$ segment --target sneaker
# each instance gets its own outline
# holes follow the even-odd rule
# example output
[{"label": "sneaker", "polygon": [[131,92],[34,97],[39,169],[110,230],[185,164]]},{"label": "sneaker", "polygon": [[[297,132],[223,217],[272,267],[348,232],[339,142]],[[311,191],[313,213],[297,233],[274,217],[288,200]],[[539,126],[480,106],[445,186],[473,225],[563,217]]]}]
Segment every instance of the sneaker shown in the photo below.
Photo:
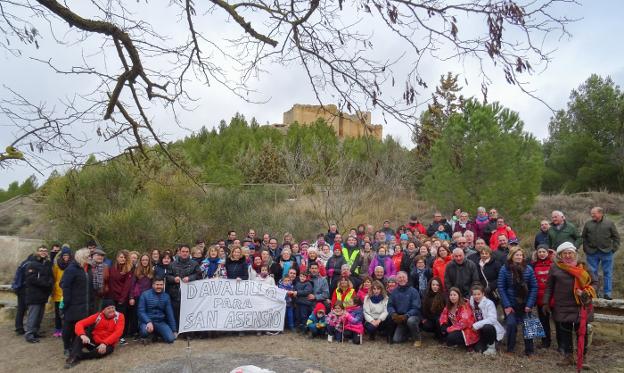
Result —
[{"label": "sneaker", "polygon": [[62,331],[57,329],[56,329],[54,333],[53,332],[53,337],[58,338],[62,337]]},{"label": "sneaker", "polygon": [[20,336],[25,334],[25,330],[23,329],[16,329],[15,331],[16,335]]},{"label": "sneaker", "polygon": [[593,336],[594,332],[592,324],[587,323],[587,333],[586,331],[587,336],[587,345],[589,348],[592,344],[593,340]]},{"label": "sneaker", "polygon": [[119,343],[120,346],[123,346],[127,344],[127,342],[125,338],[120,338]]},{"label": "sneaker", "polygon": [[482,353],[487,356],[492,356],[496,355],[496,350],[495,343],[492,344],[487,346],[486,350]]},{"label": "sneaker", "polygon": [[419,339],[418,339],[414,341],[413,345],[414,347],[418,347],[418,348],[422,347],[422,341]]},{"label": "sneaker", "polygon": [[613,300],[611,296],[609,295],[604,295],[603,299],[610,301]]},{"label": "sneaker", "polygon": [[33,337],[29,338],[26,338],[26,342],[31,343],[38,343],[41,341],[37,338]]}]

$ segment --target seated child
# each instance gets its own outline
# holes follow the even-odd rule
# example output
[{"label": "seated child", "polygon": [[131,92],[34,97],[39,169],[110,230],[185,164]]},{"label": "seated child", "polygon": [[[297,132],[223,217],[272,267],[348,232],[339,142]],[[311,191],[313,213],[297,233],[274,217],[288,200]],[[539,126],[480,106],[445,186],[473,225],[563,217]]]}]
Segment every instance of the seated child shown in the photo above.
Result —
[{"label": "seated child", "polygon": [[310,338],[312,339],[318,336],[324,336],[326,332],[327,323],[326,319],[325,310],[325,306],[319,302],[315,307],[313,311],[310,315],[307,321],[307,327],[310,332]]},{"label": "seated child", "polygon": [[361,344],[362,338],[361,338],[364,332],[363,320],[364,320],[362,301],[359,297],[353,298],[353,306],[347,308],[347,315],[348,313],[347,321],[344,328],[344,338],[350,338],[354,344]]},{"label": "seated child", "polygon": [[335,339],[337,341],[343,341],[343,337],[344,327],[346,323],[349,316],[345,309],[344,305],[342,301],[338,300],[334,304],[333,308],[327,317],[327,327],[328,341],[331,342]]}]

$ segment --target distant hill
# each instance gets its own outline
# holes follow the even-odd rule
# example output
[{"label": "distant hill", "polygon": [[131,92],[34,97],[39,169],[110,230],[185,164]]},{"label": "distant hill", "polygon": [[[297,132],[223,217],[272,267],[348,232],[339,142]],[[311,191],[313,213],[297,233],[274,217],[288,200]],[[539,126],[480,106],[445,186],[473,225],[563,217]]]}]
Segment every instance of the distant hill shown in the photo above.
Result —
[{"label": "distant hill", "polygon": [[0,203],[0,235],[17,236],[25,238],[48,238],[51,230],[49,220],[45,211],[45,204],[41,202],[41,198],[37,193],[26,196],[17,196],[7,201]]}]

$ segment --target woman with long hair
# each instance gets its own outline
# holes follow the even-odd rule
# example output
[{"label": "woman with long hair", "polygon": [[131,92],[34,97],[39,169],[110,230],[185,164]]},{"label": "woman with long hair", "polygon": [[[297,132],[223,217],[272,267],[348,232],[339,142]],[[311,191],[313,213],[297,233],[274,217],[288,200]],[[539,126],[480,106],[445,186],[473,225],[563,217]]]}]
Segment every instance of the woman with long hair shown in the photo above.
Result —
[{"label": "woman with long hair", "polygon": [[422,305],[421,310],[423,317],[421,321],[421,330],[428,332],[434,333],[434,337],[437,341],[442,342],[442,337],[439,318],[445,306],[445,300],[441,278],[434,277],[429,282],[426,293],[421,302]]},{"label": "woman with long hair", "polygon": [[441,281],[443,287],[444,289],[444,280],[445,272],[447,265],[451,262],[452,258],[450,254],[449,250],[446,246],[442,245],[437,249],[437,257],[434,261],[432,266],[433,270],[433,277],[438,277]]},{"label": "woman with long hair", "polygon": [[131,312],[130,307],[134,307],[129,304],[130,293],[134,274],[133,273],[133,268],[132,261],[130,254],[127,250],[120,250],[117,254],[114,263],[110,269],[109,280],[109,297],[115,302],[116,310],[124,314],[126,326],[125,324],[123,337],[119,341],[120,345],[126,344],[125,338],[128,334],[129,330],[130,314]]},{"label": "woman with long hair", "polygon": [[235,247],[231,249],[230,255],[227,258],[225,264],[226,271],[228,279],[249,280],[249,272],[248,272],[246,260],[240,247]]},{"label": "woman with long hair", "polygon": [[384,286],[381,282],[375,280],[372,283],[370,290],[364,299],[363,305],[364,321],[365,319],[364,327],[371,340],[375,340],[378,330],[385,330],[386,326],[385,321],[388,316],[387,306],[388,302],[388,296]]},{"label": "woman with long hair", "polygon": [[128,321],[129,326],[128,335],[138,336],[138,327],[137,306],[140,295],[145,291],[151,289],[152,281],[154,277],[154,270],[151,261],[150,254],[144,252],[140,257],[132,278],[131,290],[129,300],[129,315],[126,316],[131,319]]},{"label": "woman with long hair", "polygon": [[[498,289],[505,315],[506,330],[507,338],[507,353],[513,353],[515,348],[516,339],[517,325],[523,323],[523,319],[531,312],[537,301],[537,282],[532,267],[527,264],[525,259],[525,255],[521,247],[512,247],[509,253],[507,262],[501,269],[498,278]],[[525,349],[525,353],[528,357],[534,353],[534,346],[533,339],[524,339]]]},{"label": "woman with long hair", "polygon": [[355,290],[351,281],[347,278],[341,277],[335,290],[332,295],[331,302],[331,309],[337,301],[341,301],[344,305],[347,308],[353,305],[353,298],[357,296]]},{"label": "woman with long hair", "polygon": [[53,337],[62,337],[62,321],[60,305],[63,298],[63,293],[60,282],[63,275],[64,271],[69,265],[73,259],[73,255],[69,246],[64,244],[60,252],[55,259],[52,269],[54,284],[51,296],[54,303],[55,311],[55,329]]},{"label": "woman with long hair", "polygon": [[450,287],[448,295],[447,303],[440,316],[439,322],[441,327],[442,335],[445,339],[447,346],[460,346],[473,347],[479,340],[479,333],[472,328],[475,321],[473,312],[469,304],[464,299],[459,289],[455,287]]},{"label": "woman with long hair", "polygon": [[203,276],[203,278],[215,278],[226,277],[225,266],[225,261],[219,257],[219,246],[211,245],[207,250],[206,258],[202,262],[200,266]]}]

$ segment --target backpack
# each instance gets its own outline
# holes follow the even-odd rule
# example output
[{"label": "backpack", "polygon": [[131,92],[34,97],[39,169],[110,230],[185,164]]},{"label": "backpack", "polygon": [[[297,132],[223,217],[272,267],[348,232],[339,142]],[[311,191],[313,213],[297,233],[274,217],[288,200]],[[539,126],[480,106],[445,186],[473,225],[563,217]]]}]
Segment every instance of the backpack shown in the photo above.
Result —
[{"label": "backpack", "polygon": [[25,270],[29,262],[28,258],[18,266],[15,272],[14,278],[11,287],[14,291],[16,291],[24,287],[25,283]]}]

